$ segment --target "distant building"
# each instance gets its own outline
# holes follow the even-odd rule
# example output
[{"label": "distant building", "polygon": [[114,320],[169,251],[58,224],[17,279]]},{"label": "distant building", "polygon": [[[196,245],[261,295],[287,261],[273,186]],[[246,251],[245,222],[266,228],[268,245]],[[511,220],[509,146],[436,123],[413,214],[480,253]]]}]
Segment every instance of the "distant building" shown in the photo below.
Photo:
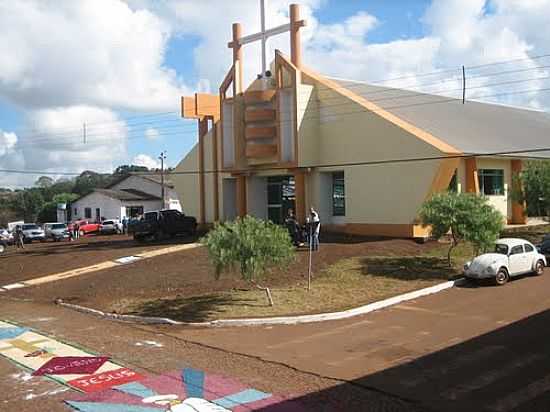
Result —
[{"label": "distant building", "polygon": [[550,158],[550,151],[524,151],[549,147],[550,115],[544,112],[456,99],[323,76],[304,66],[301,62],[299,28],[302,22],[292,20],[291,58],[276,50],[270,73],[263,74],[249,85],[243,85],[243,43],[254,36],[240,37],[240,24],[233,25],[233,64],[216,95],[202,94],[182,98],[182,117],[198,119],[200,140],[171,174],[179,194],[186,202],[186,212],[198,217],[200,223],[229,220],[249,214],[281,224],[289,209],[294,209],[298,220],[303,222],[311,205],[317,209],[325,230],[355,234],[403,237],[425,237],[430,229],[419,224],[418,213],[422,203],[434,193],[450,190],[483,194],[510,224],[525,223],[524,205],[512,201],[510,193],[515,181],[512,177],[521,171],[523,159]]},{"label": "distant building", "polygon": [[138,216],[148,211],[164,209],[176,209],[181,211],[181,206],[174,189],[173,184],[165,178],[165,198],[164,205],[161,196],[162,191],[160,181],[160,176],[133,174],[120,179],[104,189],[97,189],[71,203],[71,220],[87,219],[93,221],[100,221],[104,219],[112,219]]}]

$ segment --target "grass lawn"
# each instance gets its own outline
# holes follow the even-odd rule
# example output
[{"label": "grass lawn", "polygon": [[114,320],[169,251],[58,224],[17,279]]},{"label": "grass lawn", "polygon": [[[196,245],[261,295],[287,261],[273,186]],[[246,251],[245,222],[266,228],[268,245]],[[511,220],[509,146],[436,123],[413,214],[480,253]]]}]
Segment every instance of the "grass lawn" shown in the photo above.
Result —
[{"label": "grass lawn", "polygon": [[442,256],[433,256],[381,257],[358,257],[343,259],[313,277],[312,290],[308,292],[306,280],[289,287],[272,288],[272,293],[275,305],[270,307],[264,292],[253,288],[228,291],[197,296],[155,300],[133,304],[125,309],[125,313],[149,316],[165,316],[177,320],[190,321],[198,319],[205,320],[228,318],[273,316],[295,314],[309,314],[343,310],[385,299],[397,295],[437,284],[456,275],[457,270],[448,268]]},{"label": "grass lawn", "polygon": [[[266,275],[265,284],[270,285],[275,305],[270,307],[264,292],[252,287],[236,286],[223,290],[166,295],[161,298],[146,298],[120,299],[109,308],[120,313],[167,317],[183,321],[200,321],[224,318],[259,317],[330,312],[348,309],[433,285],[461,275],[463,264],[473,258],[473,248],[467,244],[460,244],[452,252],[453,268],[447,266],[448,244],[432,242],[419,249],[400,249],[386,245],[375,253],[372,244],[365,243],[356,250],[353,245],[339,245],[340,250],[347,250],[351,253],[334,260],[315,273],[311,291],[306,291],[307,281],[302,270],[301,275],[286,278],[282,282],[278,271]],[[520,237],[538,243],[550,229],[549,225],[542,227],[516,230],[512,233],[503,233],[502,237]],[[237,279],[239,274],[229,274],[222,277]],[[272,281],[279,278],[279,282]]]}]

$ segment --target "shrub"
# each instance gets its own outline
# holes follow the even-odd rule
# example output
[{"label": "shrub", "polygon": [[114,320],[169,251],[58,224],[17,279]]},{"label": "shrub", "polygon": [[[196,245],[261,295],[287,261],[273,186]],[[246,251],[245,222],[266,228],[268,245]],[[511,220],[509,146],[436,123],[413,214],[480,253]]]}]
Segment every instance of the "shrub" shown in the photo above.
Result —
[{"label": "shrub", "polygon": [[295,252],[288,231],[283,227],[249,216],[232,222],[218,223],[200,242],[207,247],[210,258],[215,267],[216,280],[220,277],[223,272],[238,268],[243,279],[266,291],[270,304],[273,304],[269,289],[258,286],[256,282],[270,267],[282,267],[293,259]]}]

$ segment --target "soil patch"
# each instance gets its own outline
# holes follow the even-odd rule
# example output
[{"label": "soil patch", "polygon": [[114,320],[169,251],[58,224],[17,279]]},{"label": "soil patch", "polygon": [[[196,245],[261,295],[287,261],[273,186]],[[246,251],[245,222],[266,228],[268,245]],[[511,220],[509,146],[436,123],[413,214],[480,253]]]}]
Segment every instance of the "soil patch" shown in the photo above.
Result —
[{"label": "soil patch", "polygon": [[[167,242],[161,243],[140,243],[127,236],[122,235],[100,236],[89,235],[72,242],[51,242],[26,244],[24,250],[17,250],[11,245],[6,253],[0,256],[0,285],[31,279],[95,264],[114,259],[164,247],[171,244]],[[177,239],[175,243],[192,241],[188,239]]]},{"label": "soil patch", "polygon": [[[242,281],[237,274],[224,274],[218,282],[214,278],[214,270],[209,262],[206,249],[199,248],[144,260],[138,262],[61,281],[23,289],[11,291],[9,295],[50,302],[57,298],[70,302],[103,310],[121,313],[139,312],[196,321],[210,318],[215,310],[223,305],[236,308],[247,307],[250,312],[259,314],[258,303],[265,304],[264,295],[259,291],[248,291],[250,285]],[[324,235],[320,251],[314,254],[313,267],[317,282],[331,277],[323,272],[332,265],[345,259],[356,257],[392,256],[397,257],[422,255],[437,246],[435,242],[420,244],[410,240],[396,240],[364,238]],[[285,289],[291,295],[302,296],[293,292],[302,288],[307,277],[308,250],[298,250],[295,261],[283,270],[277,270],[267,274],[260,284],[274,288],[281,299]],[[301,310],[306,312],[318,310],[315,305]],[[322,302],[328,300],[324,294],[317,299]],[[441,276],[432,281],[441,282]],[[347,283],[341,278],[340,285]],[[362,283],[366,279],[356,278]]]}]

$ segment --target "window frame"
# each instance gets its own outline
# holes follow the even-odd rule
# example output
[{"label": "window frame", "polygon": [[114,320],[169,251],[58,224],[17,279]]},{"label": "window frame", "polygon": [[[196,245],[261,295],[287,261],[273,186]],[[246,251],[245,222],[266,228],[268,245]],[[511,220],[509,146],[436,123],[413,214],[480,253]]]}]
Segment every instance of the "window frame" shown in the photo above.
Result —
[{"label": "window frame", "polygon": [[[505,196],[505,182],[504,169],[490,169],[478,169],[478,175],[479,189],[480,193],[486,196]],[[501,179],[501,183],[502,185],[500,189],[500,193],[487,193],[485,189],[486,187],[485,182],[485,178],[491,178],[495,179],[497,178]]]},{"label": "window frame", "polygon": [[92,208],[90,207],[85,207],[84,210],[84,218],[87,219],[91,219],[92,217]]},{"label": "window frame", "polygon": [[[531,245],[526,243],[526,244],[522,245],[524,246],[524,252],[527,253],[531,253],[535,251],[534,247]],[[526,249],[529,248],[530,250]]]},{"label": "window frame", "polygon": [[[510,256],[515,255],[526,253],[524,251],[524,246],[522,245],[517,245],[510,248],[509,256],[510,254]],[[514,252],[514,249],[518,249],[516,248],[520,248],[520,251],[518,252]]]},{"label": "window frame", "polygon": [[[346,206],[345,183],[345,171],[336,171],[331,173],[331,194],[332,212],[332,216],[339,217],[346,216]],[[340,185],[342,194],[341,195],[337,194],[335,188]],[[336,204],[340,202],[344,203],[342,205]]]}]

